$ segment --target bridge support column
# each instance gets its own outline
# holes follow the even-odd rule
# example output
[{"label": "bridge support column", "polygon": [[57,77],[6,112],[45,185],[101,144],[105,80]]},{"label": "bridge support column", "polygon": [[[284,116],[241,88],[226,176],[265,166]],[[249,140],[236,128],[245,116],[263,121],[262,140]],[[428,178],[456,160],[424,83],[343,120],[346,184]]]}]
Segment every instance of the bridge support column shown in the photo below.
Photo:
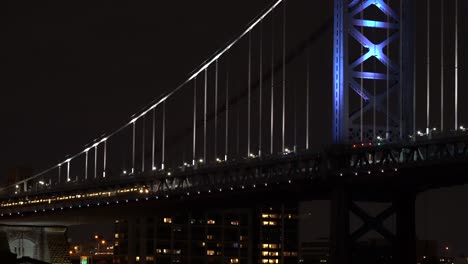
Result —
[{"label": "bridge support column", "polygon": [[395,257],[395,263],[404,264],[413,264],[417,262],[416,249],[415,220],[415,194],[405,194],[399,196],[394,202],[396,213],[396,239],[394,247]]},{"label": "bridge support column", "polygon": [[346,264],[350,263],[351,255],[351,242],[349,233],[350,231],[350,210],[351,198],[349,192],[345,186],[339,186],[333,190],[331,202],[331,213],[330,236],[330,250],[331,264]]}]

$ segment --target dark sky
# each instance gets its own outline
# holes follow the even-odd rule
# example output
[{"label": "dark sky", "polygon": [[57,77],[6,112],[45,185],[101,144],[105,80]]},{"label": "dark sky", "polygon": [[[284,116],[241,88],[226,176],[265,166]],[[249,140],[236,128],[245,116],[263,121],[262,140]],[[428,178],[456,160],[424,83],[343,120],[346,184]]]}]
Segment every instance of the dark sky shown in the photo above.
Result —
[{"label": "dark sky", "polygon": [[[60,162],[67,155],[80,151],[84,145],[104,133],[116,128],[129,120],[130,116],[164,92],[181,83],[195,67],[239,32],[263,9],[272,1],[267,0],[245,1],[227,1],[201,0],[197,1],[113,1],[76,2],[64,1],[1,1],[0,6],[0,83],[1,87],[0,112],[2,123],[0,131],[0,180],[5,178],[6,169],[17,166],[30,166],[37,171]],[[422,238],[437,239],[454,247],[454,253],[468,253],[467,231],[464,225],[468,220],[468,214],[465,209],[468,199],[468,190],[465,186],[449,190],[435,191],[422,196],[418,202],[418,232]],[[321,7],[312,9],[312,16],[318,16]],[[315,213],[326,212],[321,205]],[[330,2],[324,9],[329,11]],[[312,28],[319,25],[311,23]]]},{"label": "dark sky", "polygon": [[0,29],[2,40],[0,45],[1,97],[0,111],[3,123],[0,135],[2,142],[2,150],[0,154],[0,175],[4,174],[6,168],[21,165],[32,166],[36,169],[42,169],[63,159],[65,155],[79,151],[84,145],[103,133],[113,130],[129,119],[131,115],[160,95],[182,82],[194,68],[244,28],[270,1],[265,0],[252,2],[246,9],[246,1],[204,1],[117,1],[82,2],[78,3],[58,1],[34,1],[28,2],[3,1],[0,8],[1,16]]}]

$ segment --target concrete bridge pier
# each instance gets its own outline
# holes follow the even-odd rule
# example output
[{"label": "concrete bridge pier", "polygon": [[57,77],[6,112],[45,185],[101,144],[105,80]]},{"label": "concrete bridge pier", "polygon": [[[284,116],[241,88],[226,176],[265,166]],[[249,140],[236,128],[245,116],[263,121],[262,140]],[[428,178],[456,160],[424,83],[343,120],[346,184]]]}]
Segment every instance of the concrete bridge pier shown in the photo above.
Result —
[{"label": "concrete bridge pier", "polygon": [[66,237],[66,227],[58,226],[26,226],[4,225],[0,225],[0,254],[3,256],[16,258],[27,257],[53,264],[71,264],[68,254],[69,247]]}]

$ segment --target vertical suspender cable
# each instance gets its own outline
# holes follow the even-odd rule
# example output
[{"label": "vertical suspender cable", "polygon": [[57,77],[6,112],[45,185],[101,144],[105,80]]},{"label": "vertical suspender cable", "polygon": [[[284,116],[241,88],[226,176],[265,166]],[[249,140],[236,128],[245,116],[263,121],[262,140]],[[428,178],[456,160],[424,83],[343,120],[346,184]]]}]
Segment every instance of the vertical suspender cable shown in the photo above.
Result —
[{"label": "vertical suspender cable", "polygon": [[107,162],[107,140],[104,141],[104,146],[103,163],[103,178],[107,177],[106,176]]},{"label": "vertical suspender cable", "polygon": [[[417,117],[416,114],[416,108],[417,104],[416,100],[417,92],[416,88],[417,86],[417,78],[416,80],[417,72],[416,54],[416,50],[414,50],[413,55],[414,66],[413,67],[413,119],[412,117],[413,123],[412,122],[413,132],[413,140],[416,141],[417,132],[416,125],[416,121]],[[417,38],[415,38],[414,41],[414,43],[416,47]]]},{"label": "vertical suspender cable", "polygon": [[96,180],[97,176],[97,153],[98,155],[97,151],[98,153],[97,144],[94,148],[94,177]]},{"label": "vertical suspender cable", "polygon": [[310,49],[309,44],[307,44],[306,55],[306,150],[309,149],[309,118],[310,120],[309,113],[310,109],[309,111],[310,90],[309,92],[310,86]]},{"label": "vertical suspender cable", "polygon": [[225,155],[224,160],[227,161],[228,157],[228,143],[229,125],[229,69],[226,69],[226,99],[225,97],[226,103],[225,122]]},{"label": "vertical suspender cable", "polygon": [[197,109],[196,100],[197,90],[196,83],[197,85],[197,80],[195,77],[194,82],[194,91],[193,96],[194,94],[193,103],[193,133],[192,158],[192,165],[195,165],[196,155],[196,121]]},{"label": "vertical suspender cable", "polygon": [[251,153],[250,152],[250,142],[251,118],[251,31],[249,31],[248,44],[248,98],[247,113],[248,111],[247,123],[248,121],[247,128],[247,157],[249,157]]},{"label": "vertical suspender cable", "polygon": [[236,125],[236,144],[237,148],[236,151],[236,155],[239,156],[240,152],[240,134],[239,130],[240,125],[239,118],[240,109],[240,105],[238,105],[236,113],[237,114]]},{"label": "vertical suspender cable", "polygon": [[206,140],[207,122],[207,80],[208,76],[207,73],[207,69],[205,69],[204,74],[204,144],[203,161],[206,162],[207,162],[206,148]]},{"label": "vertical suspender cable", "polygon": [[85,155],[85,180],[89,179],[88,178],[88,150],[86,150]]},{"label": "vertical suspender cable", "polygon": [[[386,133],[385,137],[387,141],[390,139],[390,66],[386,64]],[[390,60],[390,43],[389,41],[386,47],[387,56]],[[388,25],[386,32],[387,35],[386,40],[390,39],[390,28]],[[387,15],[387,24],[390,24],[390,15]],[[390,7],[390,0],[388,0],[388,4]]]},{"label": "vertical suspender cable", "polygon": [[156,134],[155,127],[155,122],[156,116],[155,118],[156,113],[155,108],[153,108],[152,113],[152,170],[154,170],[156,169],[155,164],[155,132]]},{"label": "vertical suspender cable", "polygon": [[[360,80],[360,95],[361,93],[360,100],[360,142],[363,142],[364,136],[364,131],[363,133],[364,125],[363,127],[364,119],[364,100],[362,96],[364,87],[363,89],[364,84],[363,79],[362,77]],[[360,19],[363,20],[364,18],[364,10],[362,10],[360,15]],[[364,54],[364,48],[362,44],[361,46],[361,56],[365,55]],[[362,62],[360,66],[360,71],[362,72],[364,71],[363,64]],[[364,35],[364,27],[361,27],[361,34]]]},{"label": "vertical suspender cable", "polygon": [[215,103],[214,122],[215,126],[214,137],[214,156],[217,160],[218,159],[217,152],[217,123],[218,101],[218,60],[216,60],[215,65]]},{"label": "vertical suspender cable", "polygon": [[426,66],[426,118],[426,134],[429,134],[430,128],[430,27],[430,21],[431,23],[430,16],[430,4],[431,0],[428,0],[427,3],[427,22],[426,20],[427,26],[427,36],[426,43],[427,41],[426,61],[427,59]]},{"label": "vertical suspender cable", "polygon": [[454,97],[455,103],[454,109],[455,111],[455,121],[454,119],[455,130],[458,130],[458,0],[455,0],[455,99]]},{"label": "vertical suspender cable", "polygon": [[166,101],[167,100],[163,101],[163,109],[162,126],[162,154],[161,165],[161,169],[165,170],[165,140],[166,118]]},{"label": "vertical suspender cable", "polygon": [[61,164],[59,164],[58,167],[58,183],[62,182],[61,181]]},{"label": "vertical suspender cable", "polygon": [[295,153],[297,150],[297,105],[297,90],[295,86],[293,88],[293,103],[294,113],[293,120],[294,130],[293,141],[294,145],[293,148]]},{"label": "vertical suspender cable", "polygon": [[67,164],[67,182],[71,181],[70,180],[70,161],[68,161]]},{"label": "vertical suspender cable", "polygon": [[[403,86],[400,82],[399,89],[399,137],[401,141],[403,138]],[[401,39],[403,35],[402,29],[400,26],[399,35],[400,39]],[[400,50],[400,54],[401,56],[401,52]],[[401,77],[400,80],[401,82]]]},{"label": "vertical suspender cable", "polygon": [[263,79],[263,28],[263,19],[260,23],[260,35],[259,64],[259,135],[258,156],[261,157],[262,143],[262,99]]},{"label": "vertical suspender cable", "polygon": [[142,170],[140,171],[144,172],[145,168],[145,137],[146,121],[146,116],[143,116],[143,120],[142,135]]},{"label": "vertical suspender cable", "polygon": [[136,122],[135,120],[132,124],[133,126],[132,143],[132,167],[131,171],[132,175],[134,173],[135,163],[135,134],[136,126]]},{"label": "vertical suspender cable", "polygon": [[441,1],[441,90],[440,94],[441,102],[440,100],[441,106],[441,131],[444,131],[444,1]]},{"label": "vertical suspender cable", "polygon": [[[376,112],[377,104],[376,99],[377,95],[376,80],[374,77],[373,82],[373,122],[372,133],[373,131],[372,138],[374,142],[376,139],[376,116],[377,110]],[[374,58],[373,63],[373,71],[376,72],[376,61]],[[375,26],[372,31],[374,32],[372,32],[374,36],[374,38],[376,33]]]},{"label": "vertical suspender cable", "polygon": [[282,74],[283,74],[282,79],[283,83],[282,92],[283,97],[282,98],[282,151],[286,150],[285,149],[285,111],[286,83],[286,68],[285,70],[286,64],[286,1],[283,1],[283,52],[282,56],[283,56],[282,60],[283,66],[283,70]]},{"label": "vertical suspender cable", "polygon": [[275,40],[275,25],[274,14],[272,14],[272,41],[271,48],[272,46],[271,53],[271,86],[270,101],[271,99],[270,106],[270,154],[273,154],[274,148],[273,144],[274,132],[274,68],[275,48],[275,44],[274,46]]},{"label": "vertical suspender cable", "polygon": [[310,49],[309,45],[307,45],[306,52],[306,150],[310,149],[309,148],[309,101],[310,93],[309,88],[310,90]]}]

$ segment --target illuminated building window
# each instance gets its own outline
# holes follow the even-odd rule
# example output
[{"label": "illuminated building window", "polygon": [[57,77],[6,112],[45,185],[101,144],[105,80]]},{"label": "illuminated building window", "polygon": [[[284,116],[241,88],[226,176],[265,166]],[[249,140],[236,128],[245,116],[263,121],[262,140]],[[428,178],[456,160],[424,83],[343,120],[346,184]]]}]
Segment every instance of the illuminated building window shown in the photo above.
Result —
[{"label": "illuminated building window", "polygon": [[214,238],[214,236],[212,235],[207,235],[207,240],[213,240]]},{"label": "illuminated building window", "polygon": [[140,257],[138,256],[136,256],[136,261],[140,261]]},{"label": "illuminated building window", "polygon": [[277,224],[277,222],[275,221],[263,221],[262,224],[264,226],[276,226]]},{"label": "illuminated building window", "polygon": [[174,249],[174,252],[172,253],[179,255],[181,254],[181,249]]},{"label": "illuminated building window", "polygon": [[272,263],[270,264],[279,263],[279,260],[277,259],[262,259],[262,263],[270,263],[268,264]]},{"label": "illuminated building window", "polygon": [[156,249],[156,253],[160,254],[162,251],[161,249]]},{"label": "illuminated building window", "polygon": [[215,255],[215,251],[213,250],[207,250],[206,254],[209,256],[214,256]]},{"label": "illuminated building window", "polygon": [[273,251],[262,251],[262,256],[265,257],[275,257],[279,256],[279,252]]},{"label": "illuminated building window", "polygon": [[205,242],[201,242],[202,247],[206,246],[205,245]]},{"label": "illuminated building window", "polygon": [[119,238],[119,234],[117,233],[115,233],[115,238],[118,239]]},{"label": "illuminated building window", "polygon": [[154,257],[152,256],[146,256],[146,261],[154,261]]},{"label": "illuminated building window", "polygon": [[165,223],[172,223],[172,218],[164,218],[163,221]]},{"label": "illuminated building window", "polygon": [[232,258],[231,260],[230,258],[230,263],[239,263],[239,259],[237,258]]},{"label": "illuminated building window", "polygon": [[231,221],[231,225],[238,226],[239,225],[239,221]]},{"label": "illuminated building window", "polygon": [[280,248],[278,244],[262,244],[262,248],[265,249],[269,248],[272,249],[276,249]]},{"label": "illuminated building window", "polygon": [[238,240],[243,241],[248,240],[248,236],[240,236],[240,239]]},{"label": "illuminated building window", "polygon": [[165,254],[167,254],[171,251],[168,249],[164,249],[161,251]]},{"label": "illuminated building window", "polygon": [[262,214],[262,218],[268,218],[269,216],[269,214]]},{"label": "illuminated building window", "polygon": [[210,219],[206,222],[208,223],[206,224],[213,225],[215,224],[215,220]]}]

